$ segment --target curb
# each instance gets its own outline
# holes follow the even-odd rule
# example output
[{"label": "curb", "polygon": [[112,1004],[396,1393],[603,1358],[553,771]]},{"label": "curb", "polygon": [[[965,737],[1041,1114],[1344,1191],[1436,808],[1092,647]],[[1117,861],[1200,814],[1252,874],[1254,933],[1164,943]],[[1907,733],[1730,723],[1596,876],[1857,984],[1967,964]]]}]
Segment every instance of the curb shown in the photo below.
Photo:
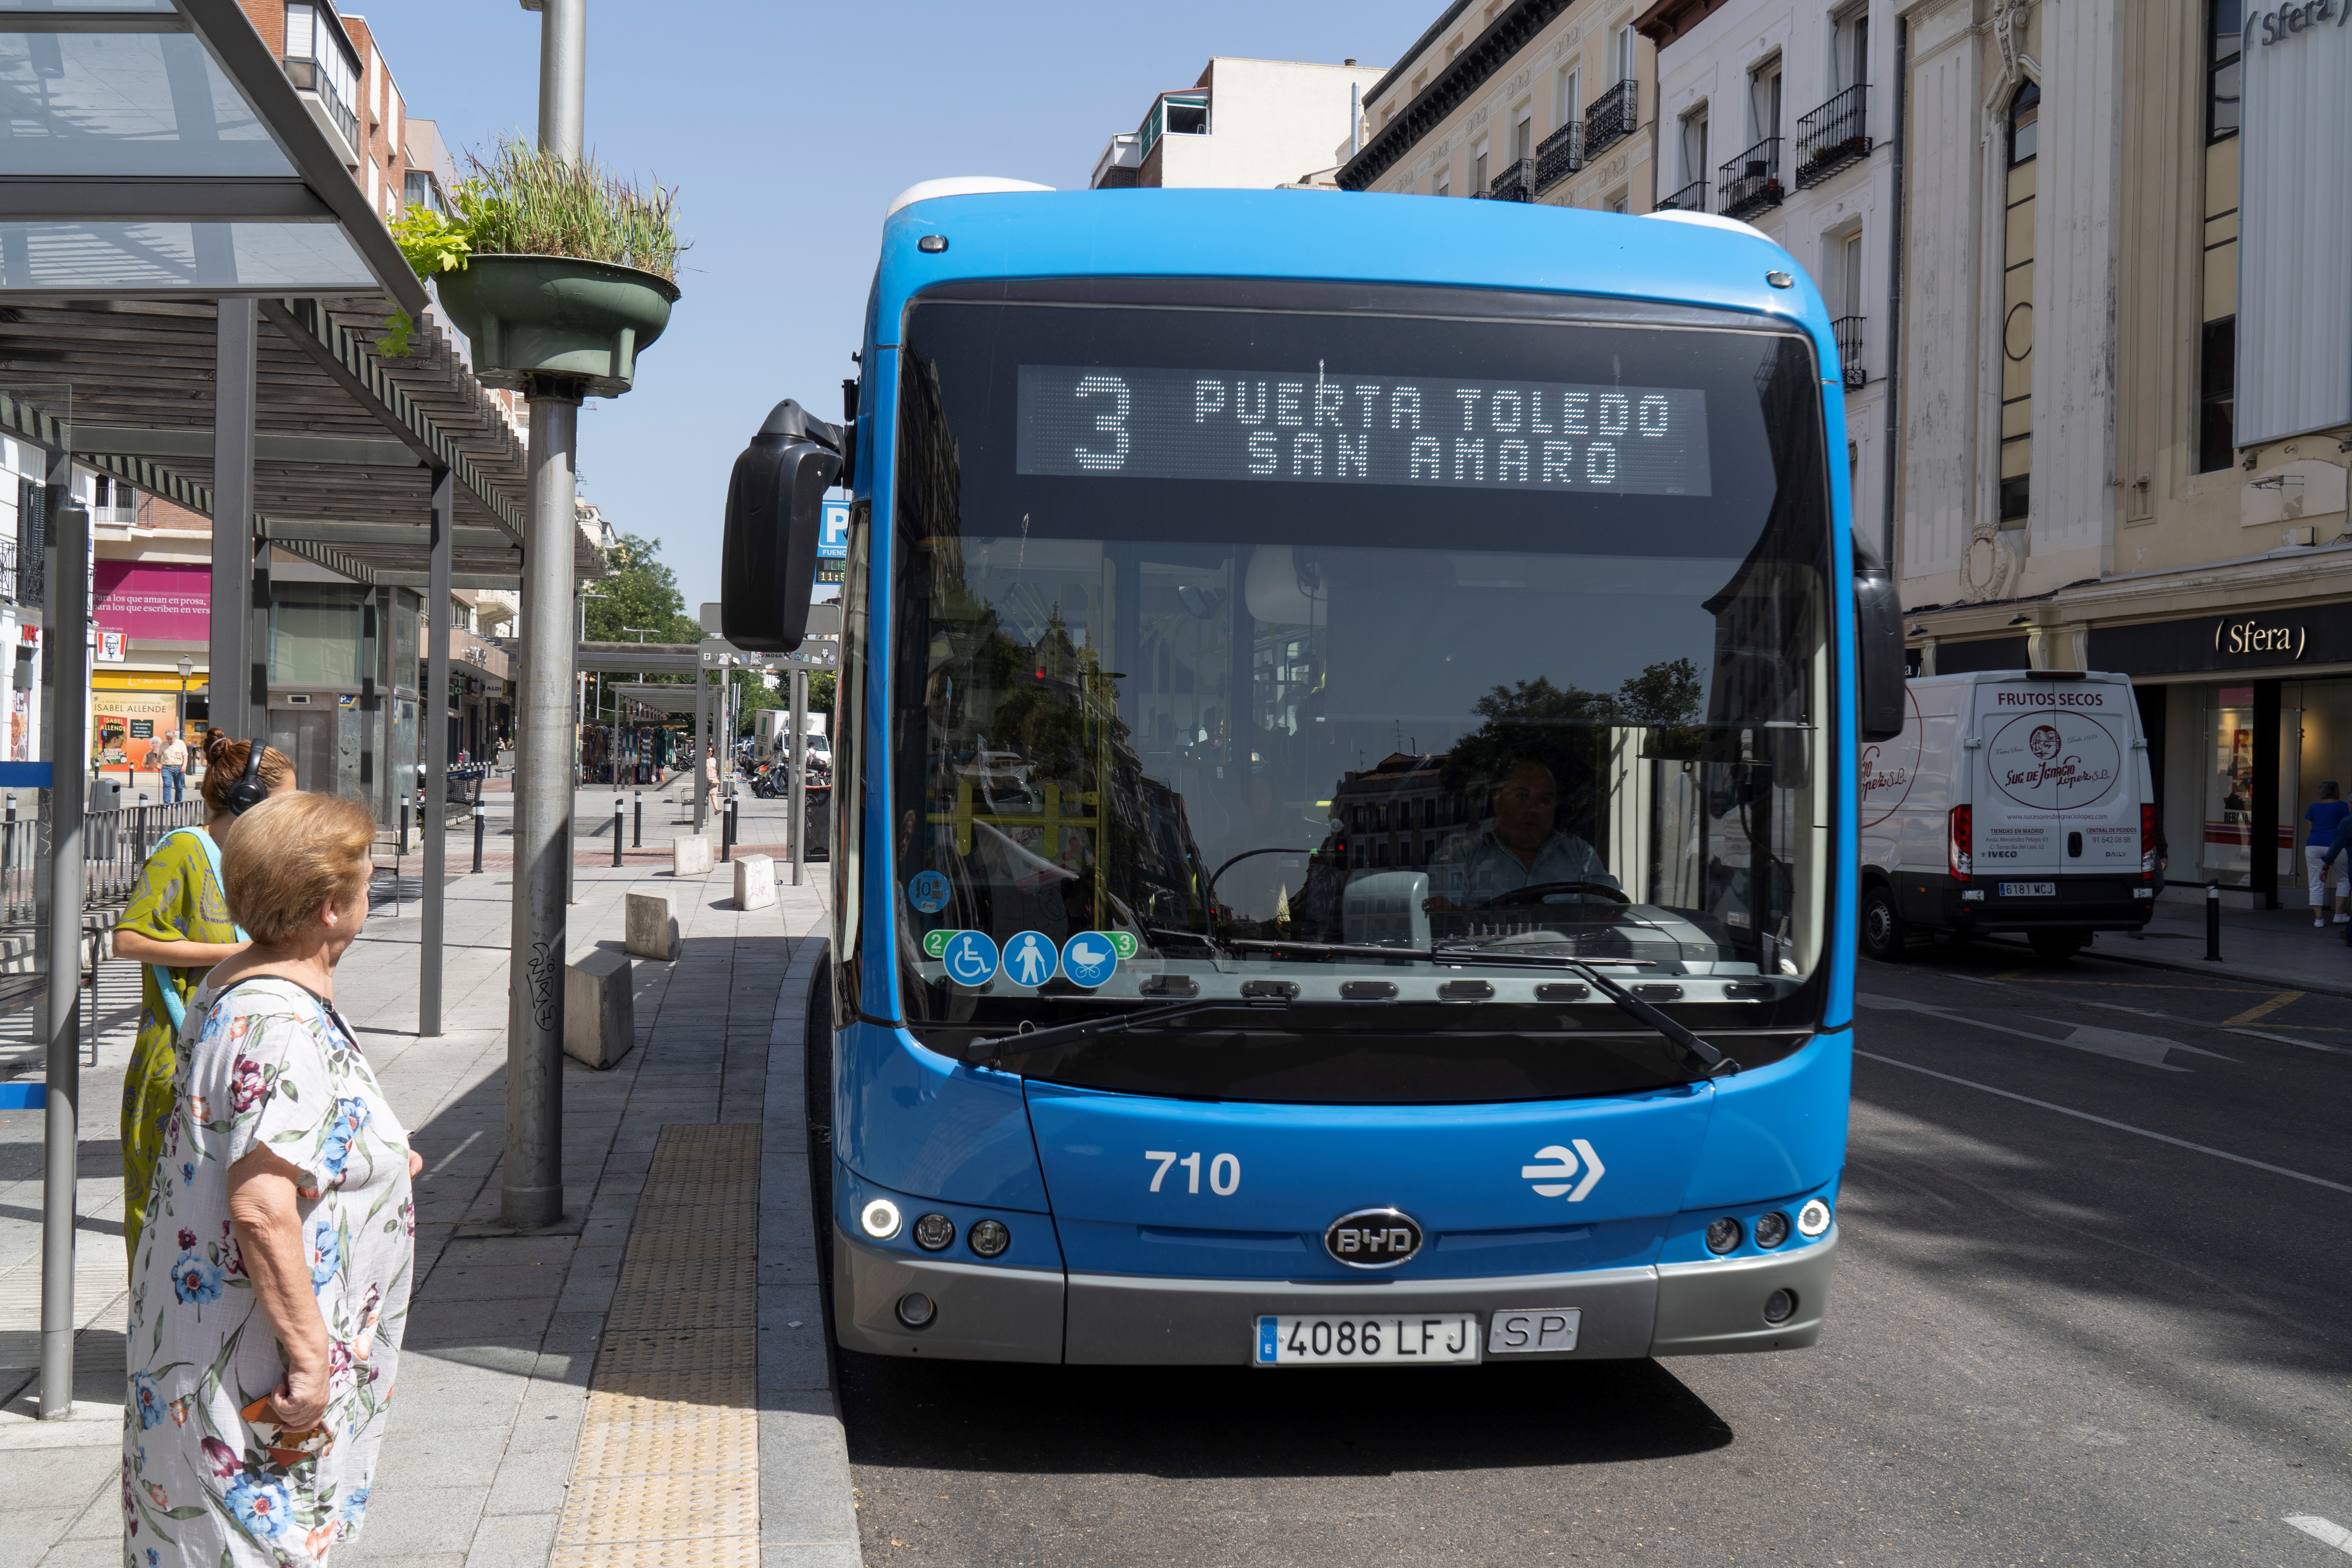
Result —
[{"label": "curb", "polygon": [[806,1009],[812,984],[829,950],[829,940],[814,933],[803,938],[779,988],[769,1045],[761,1161],[759,1258],[759,1509],[761,1568],[860,1568],[862,1559],[850,1467],[834,1380],[816,1250],[820,1217],[813,1212],[807,1143],[804,1076]]},{"label": "curb", "polygon": [[[2202,959],[2181,961],[2124,954],[2094,945],[2081,955],[2138,967],[2166,970],[2183,973],[2246,981],[2320,994],[2352,999],[2352,978],[2333,984],[2315,982],[2303,977],[2233,967],[2226,959],[2220,964],[2209,966]],[[2005,938],[1987,936],[1977,940],[2030,951],[2022,942],[2013,942]],[[2352,949],[2347,949],[2347,960],[2352,960]]]}]

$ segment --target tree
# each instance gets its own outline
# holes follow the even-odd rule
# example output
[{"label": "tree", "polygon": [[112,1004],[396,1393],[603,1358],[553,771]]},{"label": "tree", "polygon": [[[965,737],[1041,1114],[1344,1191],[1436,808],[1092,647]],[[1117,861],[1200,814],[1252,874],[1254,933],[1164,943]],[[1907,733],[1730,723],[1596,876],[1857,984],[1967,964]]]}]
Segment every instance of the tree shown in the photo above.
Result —
[{"label": "tree", "polygon": [[588,641],[629,642],[642,640],[672,643],[698,643],[703,636],[698,620],[688,615],[672,570],[659,560],[660,541],[624,532],[610,556],[614,574],[592,585],[585,613]]}]

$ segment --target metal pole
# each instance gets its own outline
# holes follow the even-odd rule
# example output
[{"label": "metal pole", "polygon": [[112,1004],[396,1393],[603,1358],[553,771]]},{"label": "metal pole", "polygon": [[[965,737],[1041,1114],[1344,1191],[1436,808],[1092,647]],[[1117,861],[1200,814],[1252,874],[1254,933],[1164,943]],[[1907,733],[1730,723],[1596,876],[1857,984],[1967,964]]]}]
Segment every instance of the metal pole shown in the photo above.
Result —
[{"label": "metal pole", "polygon": [[572,640],[577,395],[572,387],[543,381],[532,386],[530,400],[530,514],[525,559],[524,673],[515,794],[513,911],[510,942],[510,1003],[502,1213],[509,1225],[533,1227],[554,1223],[562,1214],[561,1073],[573,791],[571,717],[574,645]]},{"label": "metal pole", "polygon": [[478,803],[475,806],[473,820],[473,854],[471,869],[474,874],[480,874],[483,869],[483,859],[486,826],[486,818]]},{"label": "metal pole", "polygon": [[422,929],[420,934],[419,1034],[429,1038],[442,1034],[445,914],[444,878],[446,846],[446,802],[449,746],[446,711],[449,681],[451,575],[454,521],[454,475],[447,469],[435,472],[430,508],[431,537],[425,656],[427,666],[422,706],[426,724],[425,742],[426,769],[424,816]]},{"label": "metal pole", "polygon": [[220,300],[215,324],[215,398],[213,463],[212,595],[209,634],[209,724],[242,740],[256,732],[246,705],[251,608],[247,591],[253,565],[252,528],[257,321],[256,301],[249,300]]},{"label": "metal pole", "polygon": [[709,694],[707,668],[698,663],[697,671],[696,742],[690,763],[694,805],[693,830],[698,834],[705,832],[708,809],[705,755],[709,746]]},{"label": "metal pole", "polygon": [[[82,913],[85,891],[83,829],[89,752],[87,727],[89,518],[86,510],[63,503],[72,477],[69,455],[58,451],[49,464],[44,617],[49,642],[42,662],[44,752],[51,765],[48,923],[47,928],[46,1086],[40,1334],[40,1419],[63,1419],[72,1414],[75,1318],[74,1265],[77,1198]],[[143,1202],[143,1194],[125,1194],[130,1203]]]},{"label": "metal pole", "polygon": [[806,811],[805,773],[806,742],[803,734],[807,720],[807,670],[795,663],[791,672],[791,742],[788,750],[791,769],[790,817],[788,831],[792,865],[792,886],[803,885],[805,857]]},{"label": "metal pole", "polygon": [[631,843],[631,848],[642,848],[643,804],[643,789],[634,791],[634,813]]},{"label": "metal pole", "polygon": [[2204,961],[2217,963],[2223,962],[2221,948],[2221,910],[2220,889],[2217,882],[2209,882],[2206,896],[2206,931],[2207,949]]},{"label": "metal pole", "polygon": [[585,55],[585,0],[541,0],[541,50],[539,99],[538,146],[565,162],[577,162],[583,146]]},{"label": "metal pole", "polygon": [[613,819],[613,868],[622,868],[624,853],[625,801],[616,795]]}]

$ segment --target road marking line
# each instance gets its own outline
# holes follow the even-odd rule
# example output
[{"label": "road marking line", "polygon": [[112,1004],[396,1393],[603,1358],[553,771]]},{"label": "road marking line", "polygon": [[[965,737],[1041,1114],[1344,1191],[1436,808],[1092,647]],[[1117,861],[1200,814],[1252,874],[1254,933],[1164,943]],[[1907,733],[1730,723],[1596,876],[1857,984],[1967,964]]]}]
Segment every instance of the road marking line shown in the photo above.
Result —
[{"label": "road marking line", "polygon": [[439,1176],[469,1146],[482,1135],[478,1129],[469,1134],[453,1150],[425,1173],[425,1180]]},{"label": "road marking line", "polygon": [[1889,1010],[1914,1011],[1985,1029],[2011,1035],[2042,1045],[2056,1045],[2168,1071],[2182,1072],[2192,1070],[2169,1064],[2165,1058],[2169,1050],[2179,1050],[2234,1062],[2233,1058],[2163,1037],[2038,1018],[2032,1019],[2069,1032],[2063,1038],[2053,1039],[1934,1005],[1857,991],[1854,1001],[1861,1005]]},{"label": "road marking line", "polygon": [[2352,1554],[2352,1532],[2323,1517],[2298,1515],[2284,1517],[2284,1522],[2327,1545]]},{"label": "road marking line", "polygon": [[2352,1194],[2351,1186],[2158,1132],[1874,1053],[1856,1049],[1854,1055],[2068,1116],[2343,1193]]},{"label": "road marking line", "polygon": [[2244,1028],[2236,1028],[2227,1031],[2234,1034],[2282,1043],[2286,1043],[2332,1054],[2352,1054],[2347,1047]]},{"label": "road marking line", "polygon": [[2226,1028],[2254,1023],[2269,1014],[2303,998],[2306,994],[2301,991],[2288,991],[2279,993],[2269,1000],[2251,1007],[2237,1015],[2222,1021],[2220,1026]]}]

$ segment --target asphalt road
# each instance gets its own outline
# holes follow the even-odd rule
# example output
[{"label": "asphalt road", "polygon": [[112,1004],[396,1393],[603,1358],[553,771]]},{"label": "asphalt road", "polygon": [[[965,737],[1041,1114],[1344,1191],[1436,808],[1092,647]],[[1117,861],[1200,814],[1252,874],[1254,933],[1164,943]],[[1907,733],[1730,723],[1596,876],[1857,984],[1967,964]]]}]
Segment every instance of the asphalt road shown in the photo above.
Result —
[{"label": "asphalt road", "polygon": [[1244,1368],[1172,1372],[920,1364],[842,1353],[842,1391],[868,1564],[1356,1565],[1372,1563],[2246,1564],[2351,1568],[2352,1479],[2352,1003],[2082,958],[2053,968],[1995,943],[1885,965],[1865,963],[1838,1286],[1821,1345],[1790,1355],[1273,1377]]}]

